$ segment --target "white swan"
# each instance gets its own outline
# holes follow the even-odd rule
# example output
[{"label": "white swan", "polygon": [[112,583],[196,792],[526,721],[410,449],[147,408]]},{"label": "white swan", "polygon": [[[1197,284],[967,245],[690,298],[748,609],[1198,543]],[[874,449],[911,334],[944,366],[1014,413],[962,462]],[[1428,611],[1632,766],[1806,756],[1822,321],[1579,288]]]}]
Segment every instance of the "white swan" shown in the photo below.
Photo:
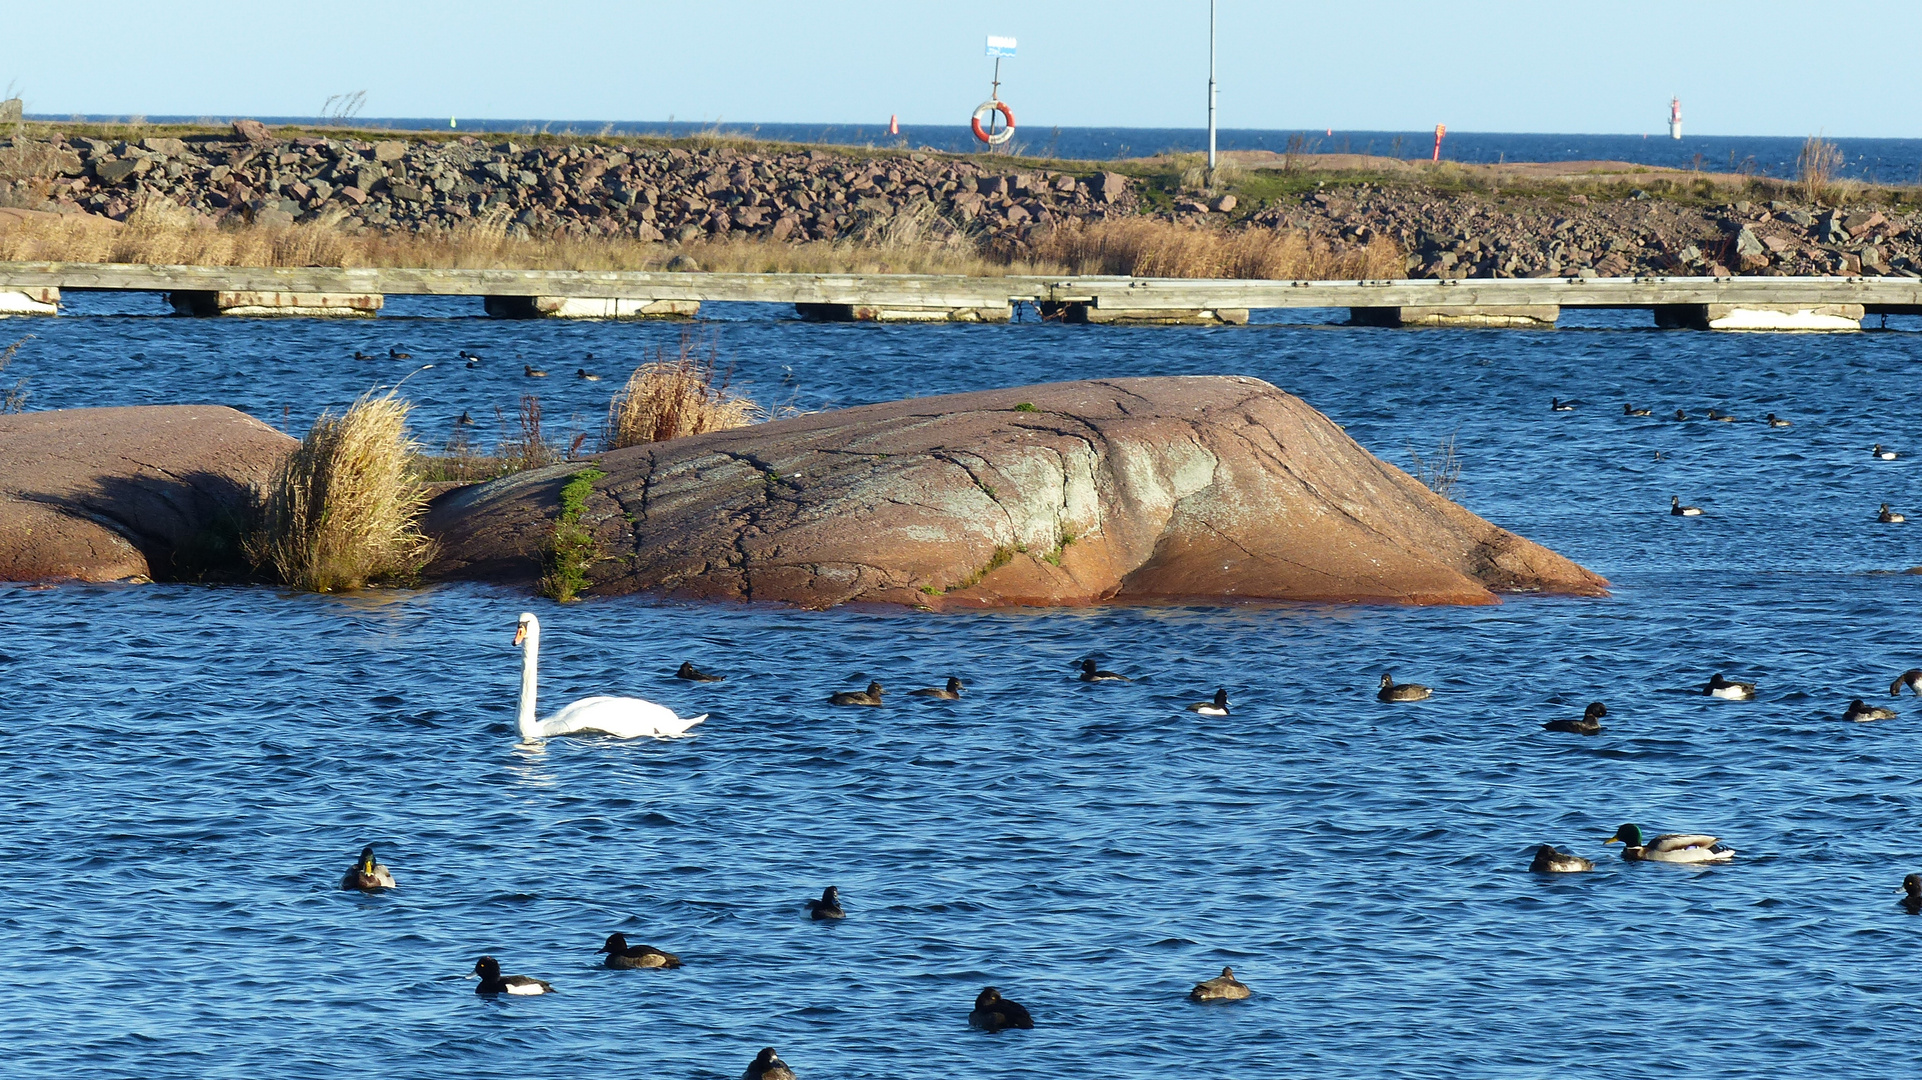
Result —
[{"label": "white swan", "polygon": [[519,731],[524,741],[580,733],[596,733],[621,738],[681,736],[707,718],[707,713],[684,719],[667,707],[638,698],[607,696],[586,697],[569,704],[545,720],[536,720],[537,674],[540,626],[534,613],[521,613],[514,643],[524,651],[518,718]]}]

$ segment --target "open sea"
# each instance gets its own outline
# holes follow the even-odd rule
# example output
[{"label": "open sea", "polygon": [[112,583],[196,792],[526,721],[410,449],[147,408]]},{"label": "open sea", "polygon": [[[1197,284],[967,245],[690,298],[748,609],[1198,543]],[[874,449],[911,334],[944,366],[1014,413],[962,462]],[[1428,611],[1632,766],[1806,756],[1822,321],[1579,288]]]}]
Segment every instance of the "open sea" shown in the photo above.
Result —
[{"label": "open sea", "polygon": [[[1778,178],[1797,177],[1803,137],[1692,135],[1673,140],[1663,130],[1644,134],[1569,134],[1448,131],[1441,147],[1444,160],[1482,164],[1606,160],[1709,172],[1743,172]],[[779,141],[872,147],[900,147],[972,154],[984,149],[967,125],[904,125],[893,135],[885,124],[634,122],[457,119],[457,132],[501,137],[535,133],[587,136],[641,135],[680,138],[704,134],[724,134]],[[1001,153],[1056,159],[1098,161],[1206,150],[1206,129],[1029,126],[1022,126]],[[1434,132],[1245,129],[1223,128],[1217,131],[1218,150],[1362,154],[1428,160],[1434,149]],[[1836,175],[1881,184],[1922,183],[1922,138],[1834,138],[1842,156]],[[447,121],[436,118],[355,118],[355,128],[448,132]],[[154,116],[135,123],[224,125],[233,118]],[[30,120],[126,123],[135,118],[103,115],[69,117],[33,116]],[[314,125],[324,122],[312,117],[261,117],[271,125]]]},{"label": "open sea", "polygon": [[[6,738],[0,872],[18,893],[0,919],[0,1074],[23,1077],[304,1078],[342,1069],[409,1077],[552,1076],[734,1078],[769,1044],[805,1079],[935,1077],[1887,1077],[1915,1068],[1922,921],[1898,904],[1901,876],[1922,870],[1922,701],[1887,697],[1891,678],[1921,664],[1922,524],[1876,525],[1878,503],[1920,517],[1922,323],[1839,336],[1656,332],[1641,312],[1567,312],[1558,331],[1390,330],[1333,326],[1337,312],[1263,312],[1246,328],[816,325],[781,307],[710,305],[698,333],[761,402],[816,409],[925,394],[1096,376],[1225,373],[1259,376],[1303,397],[1397,465],[1456,440],[1462,504],[1611,578],[1608,599],[1511,598],[1494,608],[1168,607],[926,614],[592,598],[567,607],[480,585],[322,597],[198,585],[0,587],[0,731]],[[684,332],[677,325],[487,321],[475,301],[395,297],[377,321],[170,319],[157,297],[67,293],[68,316],[0,324],[35,408],[170,402],[224,402],[291,429],[406,373],[420,439],[438,445],[466,410],[486,443],[525,393],[538,393],[551,434],[594,433],[625,371]],[[543,619],[543,713],[588,693],[635,694],[711,718],[686,740],[517,742],[514,624],[523,609]],[[1625,863],[1600,842],[1623,824],[1717,835],[1740,854],[1713,869]],[[481,953],[556,985],[554,996],[484,1000],[463,976]],[[1032,1010],[1036,1029],[984,1035],[965,1025],[975,993],[988,984]],[[594,951],[611,931],[680,954],[675,971],[606,971]],[[368,842],[400,881],[386,896],[340,892],[340,877]],[[1184,995],[1227,964],[1256,992],[1248,1002],[1202,1007]],[[1593,873],[1545,877],[1526,871],[1544,841],[1598,861]],[[875,678],[891,689],[884,709],[832,709],[823,699]],[[1761,686],[1749,704],[1704,698],[1698,687],[1717,670]],[[1594,738],[1542,731],[1595,699],[1610,711]],[[1377,703],[1381,672],[1436,688],[1422,704]],[[1851,697],[1897,706],[1899,719],[1859,725],[1838,719]],[[801,901],[838,885],[846,921],[810,923]],[[960,702],[892,696],[953,675],[968,683]],[[1088,655],[1134,682],[1082,685],[1070,665]],[[1234,702],[1225,719],[1183,711],[1220,686]],[[683,659],[729,678],[708,686],[671,678]],[[1671,518],[1670,495],[1705,508],[1703,518]],[[351,360],[393,347],[410,362]]]}]

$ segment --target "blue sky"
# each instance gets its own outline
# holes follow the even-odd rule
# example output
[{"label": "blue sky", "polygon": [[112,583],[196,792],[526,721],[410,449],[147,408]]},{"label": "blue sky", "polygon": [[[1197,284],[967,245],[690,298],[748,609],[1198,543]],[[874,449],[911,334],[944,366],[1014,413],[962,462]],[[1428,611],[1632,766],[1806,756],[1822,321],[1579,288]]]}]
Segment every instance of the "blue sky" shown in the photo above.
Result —
[{"label": "blue sky", "polygon": [[[35,114],[315,115],[329,94],[366,90],[366,116],[460,116],[508,119],[883,123],[894,113],[906,124],[961,124],[988,89],[987,33],[1018,36],[1021,56],[1006,65],[1004,92],[1025,126],[1204,126],[1208,0],[1069,2],[874,0],[717,0],[573,2],[190,4],[156,0],[55,4],[15,1],[0,12],[0,90],[11,81]],[[1922,4],[1911,0],[1686,0],[1583,3],[1441,0],[1220,0],[1220,123],[1225,127],[1422,130],[1642,133],[1660,131],[1670,94],[1680,94],[1691,134],[1922,137],[1922,108],[1905,85],[1914,43],[1922,39]]]}]

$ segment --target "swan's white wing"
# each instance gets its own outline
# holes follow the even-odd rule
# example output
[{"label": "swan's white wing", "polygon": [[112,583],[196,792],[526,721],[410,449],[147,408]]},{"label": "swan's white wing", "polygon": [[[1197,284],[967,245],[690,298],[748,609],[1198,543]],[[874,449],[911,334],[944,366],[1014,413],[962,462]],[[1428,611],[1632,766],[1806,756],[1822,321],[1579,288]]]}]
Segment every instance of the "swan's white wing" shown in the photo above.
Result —
[{"label": "swan's white wing", "polygon": [[572,702],[541,723],[543,737],[593,732],[623,738],[680,736],[706,719],[706,714],[688,718],[680,717],[667,707],[638,698],[607,696],[594,696]]}]

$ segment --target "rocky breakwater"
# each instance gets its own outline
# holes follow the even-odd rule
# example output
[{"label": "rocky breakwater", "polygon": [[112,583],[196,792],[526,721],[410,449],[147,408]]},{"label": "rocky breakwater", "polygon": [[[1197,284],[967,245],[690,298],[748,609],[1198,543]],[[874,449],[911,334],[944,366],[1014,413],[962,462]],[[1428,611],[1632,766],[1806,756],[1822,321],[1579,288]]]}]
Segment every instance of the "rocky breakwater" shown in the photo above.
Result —
[{"label": "rocky breakwater", "polygon": [[241,566],[238,547],[252,488],[265,483],[296,442],[243,413],[225,407],[184,405],[57,410],[0,416],[0,581],[167,579],[229,573]]},{"label": "rocky breakwater", "polygon": [[340,229],[446,229],[480,221],[523,235],[621,236],[650,241],[744,235],[778,241],[945,237],[960,229],[984,238],[1018,241],[1057,222],[1131,213],[1137,202],[1126,178],[1113,172],[1002,168],[979,160],[923,152],[814,149],[759,151],[584,141],[535,145],[465,136],[455,139],[278,138],[258,123],[244,121],[228,136],[157,137],[131,142],[74,137],[0,139],[0,159],[12,161],[14,201],[44,200],[47,208],[123,219],[144,203],[162,200],[218,221],[287,225],[322,221]]},{"label": "rocky breakwater", "polygon": [[[1600,596],[1608,583],[1571,561],[1474,516],[1363,449],[1325,416],[1270,384],[1245,377],[1161,377],[1062,383],[869,405],[606,453],[577,521],[596,550],[585,571],[593,591],[779,602],[815,607],[871,602],[938,608],[1176,600],[1278,600],[1485,604],[1506,590]],[[541,576],[555,532],[561,487],[586,467],[573,463],[444,494],[430,507],[426,529],[442,546],[429,576],[527,584]]]}]

